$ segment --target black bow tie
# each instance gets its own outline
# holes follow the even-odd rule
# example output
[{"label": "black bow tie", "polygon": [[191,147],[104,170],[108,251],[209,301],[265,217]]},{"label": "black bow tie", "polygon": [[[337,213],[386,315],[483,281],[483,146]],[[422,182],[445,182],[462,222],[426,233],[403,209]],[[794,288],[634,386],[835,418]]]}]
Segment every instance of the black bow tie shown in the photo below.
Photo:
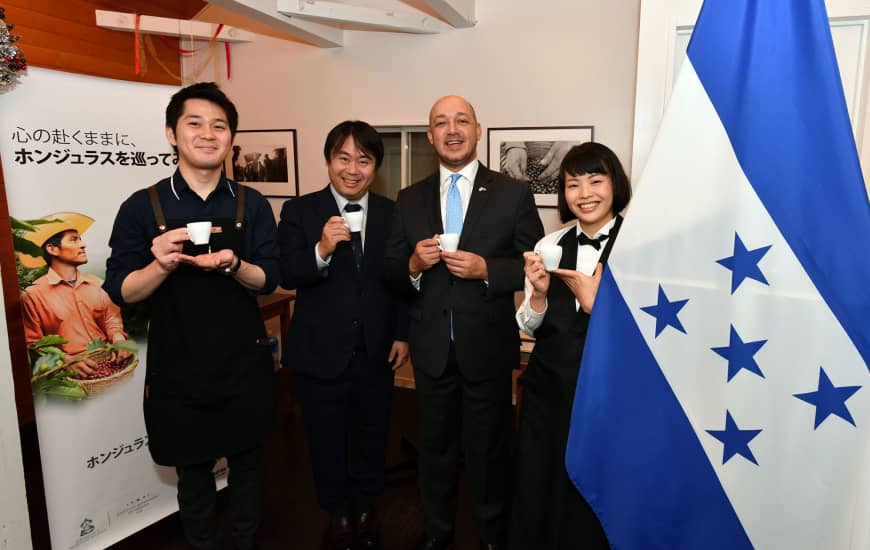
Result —
[{"label": "black bow tie", "polygon": [[579,245],[588,245],[593,247],[597,250],[601,250],[601,243],[609,238],[609,235],[602,235],[596,238],[589,238],[586,234],[580,231],[577,238]]}]

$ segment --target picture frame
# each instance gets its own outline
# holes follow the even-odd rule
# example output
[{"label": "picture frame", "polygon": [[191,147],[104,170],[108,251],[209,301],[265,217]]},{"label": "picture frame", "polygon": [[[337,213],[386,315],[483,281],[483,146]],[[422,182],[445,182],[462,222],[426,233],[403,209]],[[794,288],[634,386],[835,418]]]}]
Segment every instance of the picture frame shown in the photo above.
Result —
[{"label": "picture frame", "polygon": [[[506,127],[495,127],[487,129],[487,165],[492,169],[528,183],[534,192],[535,202],[538,207],[557,207],[558,170],[562,160],[571,146],[594,140],[594,127],[590,125],[576,126]],[[544,179],[539,178],[544,174]]]},{"label": "picture frame", "polygon": [[266,130],[237,130],[231,151],[225,160],[225,172],[228,178],[246,185],[261,192],[265,197],[299,197],[298,159],[297,152],[297,137],[295,129],[268,129]]}]

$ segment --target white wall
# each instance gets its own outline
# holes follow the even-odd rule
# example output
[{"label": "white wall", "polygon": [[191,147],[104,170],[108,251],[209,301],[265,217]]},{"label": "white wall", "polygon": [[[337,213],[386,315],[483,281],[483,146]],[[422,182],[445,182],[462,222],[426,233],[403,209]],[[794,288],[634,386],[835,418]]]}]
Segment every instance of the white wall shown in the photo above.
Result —
[{"label": "white wall", "polygon": [[[28,550],[32,547],[30,534],[20,442],[13,384],[7,327],[5,315],[0,315],[0,550]],[[4,311],[2,291],[0,293],[0,311]]]},{"label": "white wall", "polygon": [[[585,0],[477,0],[477,26],[428,36],[346,30],[343,48],[323,49],[258,35],[256,42],[232,46],[232,79],[221,84],[240,109],[240,129],[298,129],[301,192],[319,190],[327,181],[321,149],[328,129],[346,118],[360,118],[375,125],[426,124],[429,107],[439,96],[454,93],[467,97],[475,107],[485,132],[479,147],[480,159],[486,160],[486,127],[594,124],[596,140],[611,147],[630,170],[639,10],[639,0],[604,2]],[[558,225],[555,209],[541,210],[548,230]],[[209,78],[226,74],[216,70],[202,75]]]}]

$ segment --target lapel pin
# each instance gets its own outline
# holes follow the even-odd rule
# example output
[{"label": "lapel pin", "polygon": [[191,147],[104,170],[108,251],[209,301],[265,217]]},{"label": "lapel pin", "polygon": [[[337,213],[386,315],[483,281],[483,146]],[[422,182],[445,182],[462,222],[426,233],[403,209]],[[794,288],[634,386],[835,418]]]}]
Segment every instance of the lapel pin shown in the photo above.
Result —
[{"label": "lapel pin", "polygon": [[478,188],[479,193],[480,192],[483,192],[487,190],[486,187],[481,186],[481,187]]}]

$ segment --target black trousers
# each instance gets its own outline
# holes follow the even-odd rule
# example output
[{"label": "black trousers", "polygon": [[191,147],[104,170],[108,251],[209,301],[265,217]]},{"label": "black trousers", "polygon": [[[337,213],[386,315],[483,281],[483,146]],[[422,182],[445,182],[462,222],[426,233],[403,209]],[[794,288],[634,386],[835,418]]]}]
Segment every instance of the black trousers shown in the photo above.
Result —
[{"label": "black trousers", "polygon": [[298,374],[294,377],[308,441],[317,495],[321,508],[332,516],[348,516],[371,511],[375,498],[383,493],[385,466],[393,376],[386,364],[371,364],[366,352],[358,350],[345,371],[335,379],[326,380]]},{"label": "black trousers", "polygon": [[[216,460],[176,467],[178,478],[178,502],[185,535],[190,545],[197,550],[215,550],[223,548],[222,538],[216,516],[216,486],[212,473]],[[253,448],[227,457],[228,470],[228,484],[232,506],[232,538],[238,550],[249,550],[255,546],[255,536],[261,518],[263,473],[259,455],[259,448]]]},{"label": "black trousers", "polygon": [[549,550],[605,550],[609,548],[606,536],[596,516],[569,478],[565,465],[566,448],[572,410],[574,383],[566,383],[560,387],[540,388],[529,384],[524,387],[520,419],[509,548],[513,550],[535,550],[545,548]]},{"label": "black trousers", "polygon": [[452,539],[455,525],[460,440],[465,452],[465,470],[471,493],[473,514],[481,541],[489,543],[503,543],[505,536],[511,418],[511,366],[507,366],[493,378],[471,381],[461,375],[452,343],[447,368],[441,377],[431,378],[415,367],[415,377],[420,417],[419,476],[426,536]]}]

